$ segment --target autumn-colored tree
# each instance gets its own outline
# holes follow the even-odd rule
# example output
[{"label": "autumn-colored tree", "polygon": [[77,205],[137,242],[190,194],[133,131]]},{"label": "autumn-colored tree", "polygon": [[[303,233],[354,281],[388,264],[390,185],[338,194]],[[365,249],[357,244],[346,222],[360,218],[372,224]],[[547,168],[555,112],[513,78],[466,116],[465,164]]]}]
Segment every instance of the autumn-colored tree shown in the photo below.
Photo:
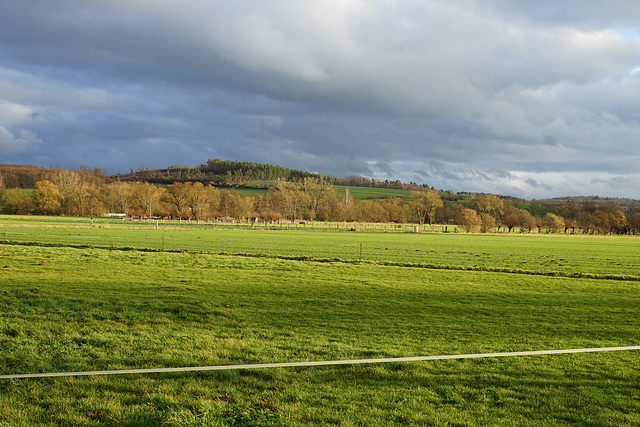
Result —
[{"label": "autumn-colored tree", "polygon": [[272,202],[268,195],[262,196],[257,195],[253,197],[253,211],[256,212],[261,221],[266,223],[270,223],[279,222],[282,218],[282,214],[274,209],[271,204]]},{"label": "autumn-colored tree", "polygon": [[494,195],[483,195],[478,199],[476,203],[478,212],[485,213],[494,217],[495,218],[501,218],[503,214],[506,207],[505,201]]},{"label": "autumn-colored tree", "polygon": [[522,233],[525,230],[532,232],[533,229],[537,227],[537,221],[535,217],[528,211],[523,209],[519,209],[518,224]]},{"label": "autumn-colored tree", "polygon": [[564,231],[566,234],[569,229],[570,229],[573,231],[575,228],[575,221],[569,218],[564,217]]},{"label": "autumn-colored tree", "polygon": [[466,208],[459,211],[456,215],[456,223],[462,227],[468,232],[475,230],[481,225],[481,219],[478,215],[476,211],[472,209]]},{"label": "autumn-colored tree", "polygon": [[491,215],[485,212],[480,213],[481,227],[481,232],[485,233],[488,232],[496,227],[496,219]]},{"label": "autumn-colored tree", "polygon": [[35,188],[33,194],[34,205],[37,212],[46,215],[57,214],[61,208],[62,196],[56,187],[51,181],[43,180],[35,183]]},{"label": "autumn-colored tree", "polygon": [[564,218],[561,217],[552,213],[548,213],[545,219],[545,226],[549,232],[554,233],[558,232],[560,229],[564,229],[564,225],[565,223]]},{"label": "autumn-colored tree", "polygon": [[352,207],[354,203],[354,200],[352,196],[348,187],[345,187],[344,204],[346,209],[348,209]]},{"label": "autumn-colored tree", "polygon": [[254,216],[253,209],[253,197],[243,197],[238,195],[235,202],[233,212],[233,217],[240,222],[241,221],[248,221]]},{"label": "autumn-colored tree", "polygon": [[363,222],[389,222],[389,215],[388,213],[379,202],[370,200],[360,202],[357,206],[357,220]]},{"label": "autumn-colored tree", "polygon": [[81,216],[102,214],[107,210],[100,195],[101,195],[102,178],[93,173],[87,172],[80,172],[64,169],[59,169],[54,174],[52,180],[62,197],[61,208],[64,215],[77,215]]},{"label": "autumn-colored tree", "polygon": [[56,171],[52,179],[61,197],[61,207],[63,214],[67,215],[72,214],[72,195],[77,189],[80,178],[76,172],[66,169],[61,169]]},{"label": "autumn-colored tree", "polygon": [[502,225],[507,227],[509,232],[511,232],[513,228],[520,224],[521,220],[522,210],[513,206],[510,206],[505,209],[502,219]]},{"label": "autumn-colored tree", "polygon": [[316,214],[316,219],[323,221],[342,221],[346,219],[348,207],[345,204],[344,197],[336,191],[333,187],[328,187],[332,190],[327,192],[323,196],[321,203],[318,204]]},{"label": "autumn-colored tree", "polygon": [[279,181],[276,185],[267,195],[273,208],[276,212],[281,213],[283,217],[290,220],[294,220],[302,217],[304,212],[304,207],[310,205],[308,198],[308,194],[302,191],[301,187],[295,184],[289,184]]},{"label": "autumn-colored tree", "polygon": [[[299,199],[304,205],[303,211],[305,219],[312,220],[316,219],[321,220],[329,220],[327,213],[331,211],[333,207],[328,205],[336,202],[337,192],[333,186],[325,185],[317,179],[309,177],[303,178],[303,184],[302,188],[304,195]],[[320,211],[323,213],[319,215]]]},{"label": "autumn-colored tree", "polygon": [[80,216],[91,215],[96,215],[104,213],[105,209],[101,204],[98,196],[99,192],[99,185],[94,181],[87,179],[80,179],[75,186],[71,195],[71,200],[72,212]]},{"label": "autumn-colored tree", "polygon": [[635,212],[628,217],[627,221],[632,233],[636,234],[640,233],[640,212]]},{"label": "autumn-colored tree", "polygon": [[599,209],[591,215],[592,221],[592,225],[595,231],[596,231],[600,234],[605,234],[609,232],[611,226],[610,223],[609,214]]},{"label": "autumn-colored tree", "polygon": [[1,174],[0,177],[0,205],[1,207],[4,203],[6,193],[5,192],[5,187],[4,178]]},{"label": "autumn-colored tree", "polygon": [[287,203],[285,196],[281,191],[274,189],[270,189],[267,193],[263,198],[263,200],[261,203],[261,213],[263,217],[268,218],[268,221],[272,220],[271,217],[281,219],[286,218],[286,209],[285,207]]},{"label": "autumn-colored tree", "polygon": [[220,191],[212,186],[204,186],[201,182],[196,182],[191,185],[190,191],[188,192],[187,203],[193,215],[198,221],[202,219],[207,212],[215,211],[219,205],[220,195]]},{"label": "autumn-colored tree", "polygon": [[593,213],[589,213],[588,211],[584,210],[580,212],[577,222],[577,224],[582,233],[586,234],[590,234],[590,233],[594,227],[594,222]]},{"label": "autumn-colored tree", "polygon": [[609,213],[609,221],[611,232],[618,234],[624,234],[627,230],[627,222],[625,213],[617,209],[613,212]]},{"label": "autumn-colored tree", "polygon": [[574,221],[578,219],[579,215],[580,215],[581,209],[580,205],[574,203],[570,201],[558,206],[555,210],[557,214],[565,218],[565,219],[569,219]]},{"label": "autumn-colored tree", "polygon": [[444,204],[440,196],[436,191],[429,190],[424,192],[414,191],[411,192],[411,196],[413,200],[413,206],[418,220],[421,224],[425,222],[432,223],[437,209],[442,208]]},{"label": "autumn-colored tree", "polygon": [[29,214],[33,208],[33,202],[29,193],[25,190],[6,190],[6,193],[4,197],[4,208],[6,212],[10,214],[22,215]]},{"label": "autumn-colored tree", "polygon": [[387,213],[388,218],[390,222],[399,223],[406,223],[414,221],[415,219],[414,213],[412,207],[408,204],[404,203],[401,199],[397,198],[392,198],[390,199],[385,199],[380,202],[382,206]]}]

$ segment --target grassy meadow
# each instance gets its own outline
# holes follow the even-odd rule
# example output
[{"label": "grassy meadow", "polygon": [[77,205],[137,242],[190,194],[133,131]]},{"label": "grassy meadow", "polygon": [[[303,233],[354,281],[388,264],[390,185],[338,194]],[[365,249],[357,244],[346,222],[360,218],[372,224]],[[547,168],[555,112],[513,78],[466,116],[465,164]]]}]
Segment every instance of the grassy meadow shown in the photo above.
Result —
[{"label": "grassy meadow", "polygon": [[[345,186],[335,185],[335,189],[343,195],[348,189],[353,200],[363,200],[378,199],[390,197],[395,197],[403,199],[411,199],[411,191],[407,190],[388,188]],[[266,195],[269,186],[275,185],[276,181],[255,181],[245,183],[244,186],[236,187],[233,189],[243,196]]]},{"label": "grassy meadow", "polygon": [[[95,220],[93,228],[86,218],[0,218],[0,374],[172,367],[372,358],[640,345],[640,241],[627,237],[602,237],[346,232],[309,230],[248,230],[218,229],[196,224],[168,227]],[[0,379],[0,426],[59,425],[165,426],[432,425],[640,425],[640,351],[342,366],[36,379]]]}]

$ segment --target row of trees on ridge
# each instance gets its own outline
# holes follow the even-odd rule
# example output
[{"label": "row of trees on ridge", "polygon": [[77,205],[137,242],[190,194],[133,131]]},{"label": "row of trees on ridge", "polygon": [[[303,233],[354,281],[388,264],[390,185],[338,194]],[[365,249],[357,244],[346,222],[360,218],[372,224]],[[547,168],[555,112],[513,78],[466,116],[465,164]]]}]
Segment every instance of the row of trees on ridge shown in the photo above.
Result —
[{"label": "row of trees on ridge", "polygon": [[102,173],[57,169],[49,178],[37,181],[32,191],[4,190],[4,180],[0,177],[0,205],[5,213],[63,215],[98,216],[108,213],[119,213],[138,218],[161,218],[209,220],[259,221],[270,222],[308,220],[411,223],[436,223],[461,226],[462,230],[488,232],[494,231],[547,232],[617,234],[636,233],[640,232],[640,210],[626,212],[607,203],[581,205],[568,202],[549,207],[544,216],[534,216],[529,209],[494,195],[482,195],[452,202],[437,192],[427,187],[412,191],[410,199],[394,198],[354,201],[348,188],[342,192],[314,177],[304,177],[300,183],[277,181],[264,195],[242,196],[232,189],[222,189],[199,182],[175,182],[164,187],[146,182],[108,182]]}]

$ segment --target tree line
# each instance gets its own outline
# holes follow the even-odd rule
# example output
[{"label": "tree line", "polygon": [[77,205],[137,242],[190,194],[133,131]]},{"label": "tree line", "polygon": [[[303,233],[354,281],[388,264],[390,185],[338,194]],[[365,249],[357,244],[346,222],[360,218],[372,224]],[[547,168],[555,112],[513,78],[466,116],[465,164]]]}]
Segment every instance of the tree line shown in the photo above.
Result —
[{"label": "tree line", "polygon": [[544,205],[527,205],[493,195],[475,195],[455,196],[448,192],[439,192],[426,187],[411,191],[408,198],[393,197],[380,199],[354,201],[347,186],[343,193],[321,178],[305,177],[299,182],[276,181],[264,194],[246,197],[232,189],[220,188],[197,181],[175,182],[165,186],[144,182],[109,181],[102,172],[88,169],[77,171],[59,169],[47,170],[28,192],[8,189],[5,174],[0,175],[0,207],[5,214],[29,214],[98,216],[113,212],[137,218],[160,218],[210,220],[256,221],[268,222],[310,220],[329,221],[437,224],[458,226],[461,231],[474,232],[538,232],[604,234],[638,234],[640,230],[640,208],[624,209],[607,202],[601,204],[590,201],[583,203],[566,202]]},{"label": "tree line", "polygon": [[221,188],[199,182],[177,182],[164,186],[143,182],[108,182],[95,175],[78,173],[70,170],[59,169],[48,179],[37,181],[32,191],[3,189],[0,177],[0,205],[6,214],[28,214],[98,216],[110,213],[119,213],[138,218],[164,218],[206,220],[263,221],[267,222],[309,220],[338,221],[389,222],[407,223],[419,221],[434,221],[436,208],[442,207],[442,202],[436,191],[416,192],[413,202],[409,203],[399,198],[355,202],[348,189],[343,193],[332,186],[310,177],[304,178],[301,183],[278,181],[263,195],[243,196],[233,189]]},{"label": "tree line", "polygon": [[549,204],[544,207],[546,213],[542,216],[534,216],[531,211],[539,211],[539,208],[529,209],[520,208],[494,195],[484,195],[477,198],[473,203],[474,208],[462,207],[455,213],[455,222],[467,231],[479,231],[484,232],[503,229],[509,233],[516,229],[521,232],[532,232],[598,234],[640,234],[640,209],[630,209],[626,212],[610,203],[597,203],[591,202],[580,204],[569,201],[559,204]]}]

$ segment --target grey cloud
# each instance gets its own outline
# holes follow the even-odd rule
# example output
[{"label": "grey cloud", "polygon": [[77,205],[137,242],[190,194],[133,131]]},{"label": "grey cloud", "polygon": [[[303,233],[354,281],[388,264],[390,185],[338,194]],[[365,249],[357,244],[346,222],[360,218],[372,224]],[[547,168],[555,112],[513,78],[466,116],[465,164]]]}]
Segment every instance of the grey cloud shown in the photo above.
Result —
[{"label": "grey cloud", "polygon": [[393,176],[397,174],[396,172],[388,162],[378,161],[374,163],[373,162],[372,166],[375,170],[375,171],[383,174],[386,176]]},{"label": "grey cloud", "polygon": [[578,4],[569,0],[541,0],[533,2],[524,0],[491,0],[487,3],[492,5],[493,10],[527,21],[532,20],[544,25],[557,25],[578,26],[582,28],[599,28],[614,25],[625,25],[636,26],[640,16],[640,3],[623,0],[583,0]]},{"label": "grey cloud", "polygon": [[538,183],[535,179],[529,178],[525,180],[526,183],[532,187],[536,188],[540,185]]},{"label": "grey cloud", "polygon": [[[6,0],[0,4],[0,124],[5,131],[0,148],[15,161],[84,164],[115,170],[172,163],[199,164],[212,156],[266,162],[340,176],[357,173],[384,179],[431,180],[436,187],[466,190],[484,185],[503,191],[555,191],[563,171],[582,183],[594,173],[604,174],[597,191],[619,191],[611,177],[621,175],[635,182],[640,130],[636,104],[640,96],[640,43],[628,34],[638,34],[639,8],[633,2],[589,0],[581,3],[504,1],[347,2],[335,0],[310,4],[287,0],[266,1],[189,1],[179,4],[163,0],[88,2],[65,0],[59,2]],[[631,196],[640,196],[640,188],[628,187]],[[22,130],[35,138],[21,137]]]}]

